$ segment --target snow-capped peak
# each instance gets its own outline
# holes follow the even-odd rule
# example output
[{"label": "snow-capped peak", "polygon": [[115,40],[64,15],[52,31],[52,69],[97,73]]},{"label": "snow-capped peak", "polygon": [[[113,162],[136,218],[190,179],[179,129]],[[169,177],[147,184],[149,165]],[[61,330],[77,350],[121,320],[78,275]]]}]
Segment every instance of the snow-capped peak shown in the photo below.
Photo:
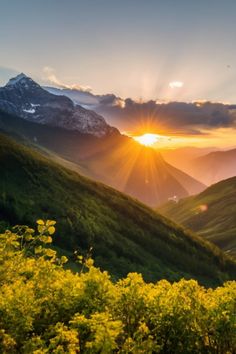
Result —
[{"label": "snow-capped peak", "polygon": [[30,79],[23,73],[20,74],[15,77],[10,79],[6,85],[7,86],[14,85],[20,81],[20,80],[25,79]]},{"label": "snow-capped peak", "polygon": [[74,130],[86,134],[91,134],[99,137],[119,132],[115,129],[107,124],[103,117],[94,112],[85,109],[79,105],[75,105],[71,99],[65,96],[60,96],[52,94],[45,90],[38,84],[29,77],[22,73],[9,80],[9,81],[5,87],[0,88],[0,108],[10,113],[16,114],[22,118],[42,124],[59,127],[69,130]]},{"label": "snow-capped peak", "polygon": [[33,88],[40,88],[40,85],[39,85],[29,77],[27,76],[23,73],[21,73],[15,77],[10,79],[6,85],[5,87],[11,89],[16,87],[19,88],[28,89],[26,90]]}]

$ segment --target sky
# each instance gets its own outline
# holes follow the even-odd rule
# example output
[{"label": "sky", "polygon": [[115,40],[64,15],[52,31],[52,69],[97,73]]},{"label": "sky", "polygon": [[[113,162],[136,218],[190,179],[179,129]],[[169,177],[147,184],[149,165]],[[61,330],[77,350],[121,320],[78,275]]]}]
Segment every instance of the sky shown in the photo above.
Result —
[{"label": "sky", "polygon": [[3,84],[14,72],[24,72],[42,83],[51,81],[67,85],[77,85],[99,94],[111,92],[121,97],[145,100],[175,100],[180,101],[207,100],[236,103],[236,47],[235,43],[236,25],[235,17],[236,7],[236,0],[200,0],[196,1],[182,0],[69,0],[0,0],[0,84]]},{"label": "sky", "polygon": [[[101,105],[100,110],[109,123],[113,123],[122,131],[131,135],[150,133],[166,135],[162,143],[175,146],[184,145],[216,145],[226,147],[235,146],[236,120],[236,49],[235,41],[236,29],[236,0],[145,0],[11,0],[0,0],[0,85],[4,85],[10,77],[23,72],[41,84],[61,87],[76,88],[98,94],[112,93],[117,96],[109,96],[111,101]],[[210,100],[211,104],[201,104]],[[159,146],[161,140],[158,136]]]}]

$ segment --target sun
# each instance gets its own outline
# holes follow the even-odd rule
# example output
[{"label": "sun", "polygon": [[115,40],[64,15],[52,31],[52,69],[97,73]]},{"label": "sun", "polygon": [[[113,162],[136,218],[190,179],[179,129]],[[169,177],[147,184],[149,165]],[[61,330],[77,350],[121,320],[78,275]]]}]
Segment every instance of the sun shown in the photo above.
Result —
[{"label": "sun", "polygon": [[160,137],[156,134],[146,133],[140,136],[137,136],[133,137],[134,139],[135,140],[141,144],[147,146],[151,146],[158,142],[159,138]]}]

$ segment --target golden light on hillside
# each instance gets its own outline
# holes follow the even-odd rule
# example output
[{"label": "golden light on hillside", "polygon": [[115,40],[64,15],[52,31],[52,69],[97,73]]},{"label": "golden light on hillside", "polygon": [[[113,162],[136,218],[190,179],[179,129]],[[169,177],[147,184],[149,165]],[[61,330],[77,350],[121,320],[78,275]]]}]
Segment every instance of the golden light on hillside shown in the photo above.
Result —
[{"label": "golden light on hillside", "polygon": [[133,138],[142,145],[149,146],[151,146],[158,142],[159,138],[160,137],[156,134],[146,133],[140,136],[134,136]]}]

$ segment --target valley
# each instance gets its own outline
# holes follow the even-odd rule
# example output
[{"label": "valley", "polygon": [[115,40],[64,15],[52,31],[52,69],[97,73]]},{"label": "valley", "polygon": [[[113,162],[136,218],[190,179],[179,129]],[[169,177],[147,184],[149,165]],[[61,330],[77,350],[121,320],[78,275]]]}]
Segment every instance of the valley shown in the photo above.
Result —
[{"label": "valley", "polygon": [[236,354],[236,94],[235,1],[141,1],[23,0],[1,1],[0,10],[0,354]]},{"label": "valley", "polygon": [[78,249],[85,252],[92,246],[96,264],[105,269],[109,270],[116,277],[123,277],[130,271],[140,271],[147,280],[156,280],[163,277],[174,280],[183,277],[195,277],[204,282],[219,282],[225,277],[234,277],[235,264],[231,261],[219,250],[204,242],[196,236],[186,232],[174,224],[170,223],[152,210],[129,197],[99,183],[92,181],[58,165],[39,154],[1,135],[0,146],[0,159],[2,168],[0,190],[2,196],[0,211],[2,229],[14,224],[24,224],[33,225],[39,214],[44,219],[56,219],[58,233],[55,237],[55,244],[63,250],[69,251],[73,261],[73,251]]}]

